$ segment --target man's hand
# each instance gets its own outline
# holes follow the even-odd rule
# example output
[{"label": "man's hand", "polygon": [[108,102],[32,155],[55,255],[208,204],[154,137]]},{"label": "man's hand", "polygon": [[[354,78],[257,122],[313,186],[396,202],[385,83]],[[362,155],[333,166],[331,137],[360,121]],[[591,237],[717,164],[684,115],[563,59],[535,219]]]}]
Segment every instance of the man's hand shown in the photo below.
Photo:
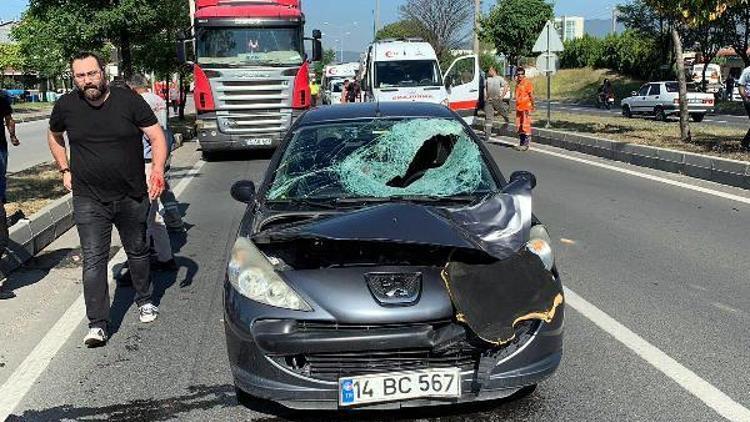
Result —
[{"label": "man's hand", "polygon": [[11,135],[10,138],[11,144],[15,146],[19,146],[20,144],[20,142],[16,135]]},{"label": "man's hand", "polygon": [[149,191],[149,197],[151,201],[155,200],[160,197],[165,188],[165,181],[164,172],[163,168],[157,168],[155,165],[151,170],[149,177],[148,183]]},{"label": "man's hand", "polygon": [[72,177],[70,171],[67,171],[63,173],[63,184],[66,189],[70,192],[72,192]]}]

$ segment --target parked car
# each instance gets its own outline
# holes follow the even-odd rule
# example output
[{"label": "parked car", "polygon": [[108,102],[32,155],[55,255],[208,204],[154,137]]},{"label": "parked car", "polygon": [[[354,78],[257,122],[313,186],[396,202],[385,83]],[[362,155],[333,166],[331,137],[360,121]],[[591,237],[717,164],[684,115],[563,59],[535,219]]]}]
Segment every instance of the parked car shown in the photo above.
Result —
[{"label": "parked car", "polygon": [[225,273],[225,329],[229,361],[240,402],[250,405],[256,396],[296,409],[400,408],[488,400],[527,394],[556,370],[562,357],[563,289],[546,228],[531,213],[531,192],[537,181],[529,172],[515,172],[508,183],[485,147],[458,114],[439,104],[384,102],[320,107],[301,115],[276,151],[258,191],[252,181],[238,181],[232,188],[233,198],[248,205]]},{"label": "parked car", "polygon": [[[658,120],[667,121],[669,116],[679,115],[680,110],[679,103],[679,83],[674,81],[654,82],[644,84],[637,92],[633,91],[630,96],[621,101],[623,116],[630,118],[636,115],[644,115],[653,116]],[[700,92],[694,84],[688,84],[687,100],[690,117],[697,122],[702,121],[707,113],[714,107],[715,99],[713,94]]]}]

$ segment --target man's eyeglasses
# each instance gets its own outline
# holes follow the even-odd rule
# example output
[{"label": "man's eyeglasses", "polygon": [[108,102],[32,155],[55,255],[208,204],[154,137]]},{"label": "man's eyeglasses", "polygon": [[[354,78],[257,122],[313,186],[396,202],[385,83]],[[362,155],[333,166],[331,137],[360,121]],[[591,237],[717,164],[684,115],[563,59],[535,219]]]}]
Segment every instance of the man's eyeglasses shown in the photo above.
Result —
[{"label": "man's eyeglasses", "polygon": [[75,80],[83,80],[87,77],[90,79],[95,80],[100,78],[101,74],[101,70],[95,70],[84,73],[79,73],[74,75]]}]

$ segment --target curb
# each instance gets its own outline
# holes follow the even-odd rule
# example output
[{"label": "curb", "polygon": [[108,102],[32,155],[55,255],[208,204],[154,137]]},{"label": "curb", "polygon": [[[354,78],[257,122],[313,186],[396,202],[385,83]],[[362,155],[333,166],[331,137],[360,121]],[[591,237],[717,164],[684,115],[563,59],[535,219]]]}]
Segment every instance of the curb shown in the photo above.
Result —
[{"label": "curb", "polygon": [[[47,114],[43,115],[39,115],[26,117],[14,117],[15,122],[18,123],[23,123],[49,119],[50,115],[51,114]],[[18,116],[18,114],[15,115]]]},{"label": "curb", "polygon": [[54,201],[27,219],[22,219],[9,230],[9,242],[6,253],[0,261],[0,269],[4,275],[17,269],[67,231],[73,226],[72,201],[72,194],[68,193],[67,195]]},{"label": "curb", "polygon": [[[696,178],[745,189],[750,189],[750,163],[705,155],[611,140],[570,132],[533,128],[533,141],[538,143],[557,147],[639,166],[685,175]],[[493,133],[503,136],[517,136],[515,125],[511,125],[505,130],[497,126],[493,126]],[[472,127],[481,132],[483,128],[484,120],[477,117]]]}]

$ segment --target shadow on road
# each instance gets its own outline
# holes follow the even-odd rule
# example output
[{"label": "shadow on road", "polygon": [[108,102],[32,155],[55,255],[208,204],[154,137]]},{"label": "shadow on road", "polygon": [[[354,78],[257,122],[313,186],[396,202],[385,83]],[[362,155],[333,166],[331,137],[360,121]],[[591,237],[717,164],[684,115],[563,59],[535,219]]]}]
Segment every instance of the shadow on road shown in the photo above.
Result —
[{"label": "shadow on road", "polygon": [[[179,396],[161,399],[138,399],[119,404],[95,407],[64,405],[38,410],[27,410],[19,415],[11,415],[6,421],[10,422],[21,421],[83,420],[96,421],[150,421],[181,420],[180,415],[195,411],[234,408],[237,418],[263,422],[297,421],[301,422],[354,421],[401,421],[434,419],[442,421],[465,422],[483,420],[498,411],[512,413],[516,407],[523,407],[533,402],[531,398],[510,398],[485,402],[424,408],[378,411],[295,411],[270,401],[253,398],[250,403],[245,403],[246,409],[262,414],[252,418],[243,411],[244,406],[239,404],[233,386],[228,384],[211,386],[200,385],[187,388],[187,393]],[[197,415],[204,420],[212,420],[204,415]]]}]

